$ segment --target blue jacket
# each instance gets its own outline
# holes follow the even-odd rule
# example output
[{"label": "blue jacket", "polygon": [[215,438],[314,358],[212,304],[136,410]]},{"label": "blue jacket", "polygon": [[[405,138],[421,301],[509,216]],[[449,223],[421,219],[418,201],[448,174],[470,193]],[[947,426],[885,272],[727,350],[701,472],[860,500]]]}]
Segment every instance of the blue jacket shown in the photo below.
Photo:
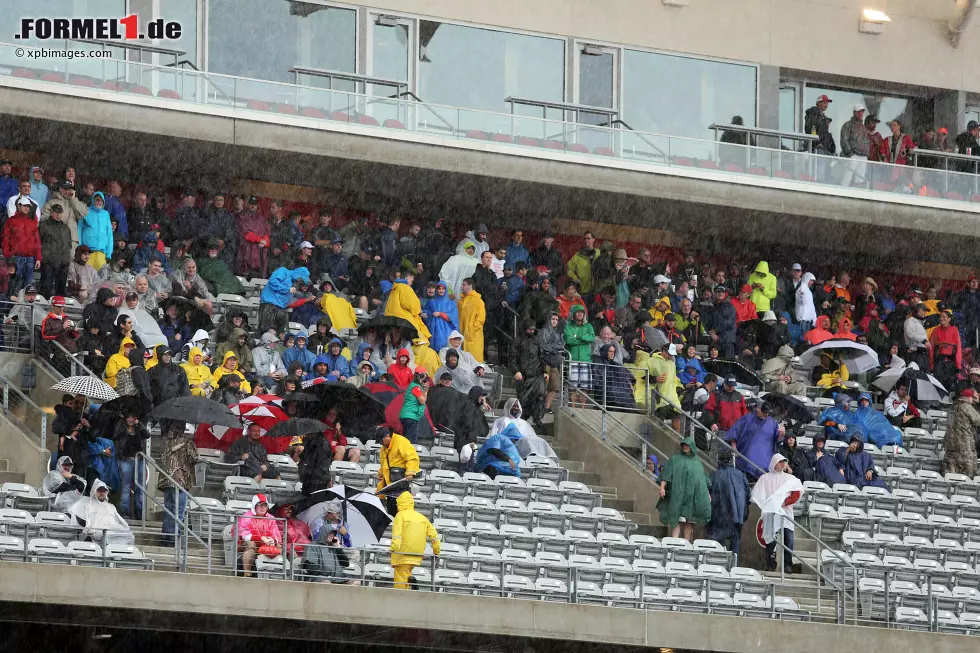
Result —
[{"label": "blue jacket", "polygon": [[[490,467],[495,468],[499,474],[520,477],[520,465],[521,457],[513,441],[522,437],[516,425],[512,423],[504,431],[490,437],[479,450],[476,457],[475,470],[482,471]],[[496,457],[491,450],[501,453],[514,462],[516,468],[512,469],[509,463]]]},{"label": "blue jacket", "polygon": [[[115,445],[113,441],[102,437],[96,437],[86,445],[89,459],[89,466],[97,472],[97,476],[113,491],[118,491],[120,487],[120,479],[118,463],[115,457]],[[111,452],[108,456],[102,452],[107,449]]]},{"label": "blue jacket", "polygon": [[118,230],[121,235],[128,240],[128,225],[127,216],[125,208],[118,198],[111,195],[105,198],[106,203],[105,207],[111,218],[116,218],[118,225]]},{"label": "blue jacket", "polygon": [[531,265],[529,252],[524,245],[511,242],[507,248],[505,261],[507,265],[515,267],[518,262],[524,262],[529,268]]},{"label": "blue jacket", "polygon": [[736,466],[752,479],[758,479],[764,472],[759,470],[767,470],[772,456],[776,451],[778,435],[778,424],[771,416],[760,420],[755,411],[751,411],[740,418],[727,433],[728,442],[735,441],[737,451],[750,460],[755,466],[751,465],[739,455]]},{"label": "blue jacket", "polygon": [[97,191],[93,196],[88,212],[78,226],[78,233],[80,244],[87,245],[93,252],[98,251],[105,253],[106,260],[110,258],[113,252],[113,238],[109,213],[105,208],[97,209],[94,205],[95,198],[100,197],[105,200],[103,193]]},{"label": "blue jacket", "polygon": [[[700,360],[696,358],[688,360],[678,356],[677,363],[677,376],[682,385],[686,385],[694,381],[703,383],[707,373],[703,367]],[[697,370],[693,375],[687,371],[687,367],[693,367]]]},{"label": "blue jacket", "polygon": [[750,491],[748,481],[744,473],[730,465],[718,468],[711,476],[711,520],[706,527],[706,535],[712,539],[720,541],[732,536],[741,530],[741,526],[748,519]]},{"label": "blue jacket", "polygon": [[162,263],[165,271],[168,275],[173,273],[166,256],[156,248],[158,240],[153,232],[146,232],[134,253],[132,263],[132,269],[134,273],[145,271],[154,258],[159,259]]},{"label": "blue jacket", "polygon": [[[719,343],[726,344],[734,344],[736,340],[737,314],[735,307],[727,300],[721,304],[712,307],[710,314],[709,328],[715,331],[719,338]],[[765,468],[768,469],[768,460]]]},{"label": "blue jacket", "polygon": [[10,175],[0,176],[0,207],[3,207],[4,212],[2,217],[6,218],[6,205],[10,198],[19,194],[19,184],[18,179]]},{"label": "blue jacket", "polygon": [[[430,347],[437,352],[448,345],[448,338],[450,333],[455,330],[459,330],[460,323],[457,305],[450,297],[449,285],[444,281],[439,281],[437,285],[446,289],[446,295],[439,297],[438,295],[427,302],[424,311],[429,316],[424,321],[431,334]],[[449,321],[434,316],[436,312],[445,313]]]},{"label": "blue jacket", "polygon": [[281,353],[281,357],[284,365],[288,368],[292,362],[298,361],[303,365],[303,369],[308,372],[311,371],[317,356],[307,349],[305,344],[300,348],[298,341],[299,336],[306,337],[306,331],[299,331],[293,334],[298,343],[293,347],[284,349]]},{"label": "blue jacket", "polygon": [[[838,466],[844,469],[844,474],[847,482],[860,488],[867,486],[873,486],[891,490],[882,479],[878,478],[875,469],[875,464],[872,456],[863,450],[863,442],[860,442],[855,452],[850,452],[847,446],[839,448],[835,455]],[[868,481],[865,476],[869,469],[872,473],[872,480]]]},{"label": "blue jacket", "polygon": [[350,377],[356,374],[356,370],[352,371],[350,368],[350,362],[346,357],[341,354],[335,356],[329,353],[329,348],[335,343],[339,345],[342,351],[344,347],[344,343],[338,338],[333,338],[328,344],[328,351],[320,354],[316,357],[314,365],[320,362],[326,362],[328,373],[336,372],[338,376]]},{"label": "blue jacket", "polygon": [[302,267],[291,270],[281,266],[273,272],[268,282],[261,292],[260,301],[264,303],[272,304],[285,310],[293,300],[293,296],[290,291],[296,280],[310,281],[310,274],[307,268]]},{"label": "blue jacket", "polygon": [[41,182],[34,182],[34,171],[40,169],[37,167],[32,167],[29,174],[29,178],[31,182],[31,187],[30,196],[37,202],[39,206],[43,208],[49,198],[49,187],[43,182],[43,178]]},{"label": "blue jacket", "polygon": [[515,274],[510,277],[502,277],[498,280],[498,284],[502,286],[505,281],[507,284],[507,291],[504,298],[512,308],[516,308],[518,302],[520,298],[521,291],[526,287],[526,281]]},{"label": "blue jacket", "polygon": [[[855,434],[864,442],[867,438],[867,434],[863,426],[857,421],[854,413],[836,405],[824,409],[817,418],[817,422],[825,427],[824,431],[828,440],[848,439]],[[849,429],[845,432],[841,432],[836,426],[828,426],[826,422],[831,422],[835,424],[843,424]]]},{"label": "blue jacket", "polygon": [[846,483],[845,475],[841,474],[834,455],[825,450],[823,456],[817,458],[815,449],[811,449],[806,452],[806,457],[809,464],[815,471],[815,480],[825,483],[831,487],[839,483]]},{"label": "blue jacket", "polygon": [[[316,356],[313,365],[313,370],[303,377],[304,381],[312,380],[318,378],[325,378],[329,381],[333,382],[337,382],[342,373],[339,369],[331,369],[331,357],[326,353]],[[325,375],[319,374],[315,368],[319,363],[327,364],[327,371]],[[346,361],[346,357],[338,356],[341,360]]]},{"label": "blue jacket", "polygon": [[902,446],[902,432],[896,427],[892,425],[882,413],[871,407],[872,400],[869,393],[862,393],[858,399],[868,399],[869,405],[865,408],[859,407],[854,415],[855,422],[863,428],[867,437],[867,441],[878,447],[893,445]]}]

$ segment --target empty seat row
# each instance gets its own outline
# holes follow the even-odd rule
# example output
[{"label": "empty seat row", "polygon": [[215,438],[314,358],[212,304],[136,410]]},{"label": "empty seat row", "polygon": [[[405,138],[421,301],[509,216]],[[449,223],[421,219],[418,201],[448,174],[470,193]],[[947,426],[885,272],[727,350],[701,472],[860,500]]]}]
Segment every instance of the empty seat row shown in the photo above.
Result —
[{"label": "empty seat row", "polygon": [[25,560],[30,562],[120,568],[153,569],[153,561],[135,546],[119,544],[107,544],[104,548],[93,542],[71,541],[67,543],[54,539],[44,538],[32,538],[28,540],[8,535],[0,535],[0,560]]},{"label": "empty seat row", "polygon": [[[40,71],[24,68],[19,68],[12,71],[12,76],[24,79],[35,79],[47,82],[65,83],[80,87],[99,88],[106,90],[126,92],[143,95],[152,95],[152,91],[145,86],[109,80],[103,81],[84,75],[68,75],[55,71]],[[172,89],[162,89],[157,92],[158,97],[170,99],[181,99],[181,95]]]}]

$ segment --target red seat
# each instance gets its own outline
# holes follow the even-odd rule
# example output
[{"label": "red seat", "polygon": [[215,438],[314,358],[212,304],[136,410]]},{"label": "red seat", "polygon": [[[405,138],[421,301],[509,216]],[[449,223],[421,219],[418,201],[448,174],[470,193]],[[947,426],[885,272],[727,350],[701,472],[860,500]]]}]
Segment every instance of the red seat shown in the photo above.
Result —
[{"label": "red seat", "polygon": [[943,195],[947,199],[956,200],[960,201],[964,200],[964,196],[958,192],[952,191],[948,191]]},{"label": "red seat", "polygon": [[793,176],[789,173],[783,170],[778,170],[773,173],[773,177],[783,179],[793,179]]},{"label": "red seat", "polygon": [[735,164],[729,163],[724,165],[724,170],[729,172],[738,173],[742,173],[744,172],[742,168]]},{"label": "red seat", "polygon": [[928,196],[931,197],[937,198],[941,197],[939,192],[936,190],[931,188],[927,188],[926,191]]},{"label": "red seat", "polygon": [[371,116],[363,115],[363,114],[358,116],[358,121],[360,124],[372,126],[380,126],[378,120]]},{"label": "red seat", "polygon": [[544,147],[549,149],[564,150],[566,145],[563,142],[555,140],[546,140],[542,143]]},{"label": "red seat", "polygon": [[468,130],[465,135],[468,138],[479,139],[484,140],[488,140],[489,136],[485,132],[478,130]]},{"label": "red seat", "polygon": [[161,89],[157,94],[158,97],[170,99],[175,99],[179,100],[182,99],[180,94],[173,90],[169,89]]},{"label": "red seat", "polygon": [[[578,143],[567,145],[567,151],[583,153],[588,153],[589,151],[587,147]],[[612,154],[611,149],[609,152],[610,156]]]},{"label": "red seat", "polygon": [[263,101],[255,100],[249,100],[246,104],[246,108],[252,110],[267,111],[271,111],[271,106],[267,103]]},{"label": "red seat", "polygon": [[980,194],[975,194],[971,195],[971,202],[976,203],[980,203]]},{"label": "red seat", "polygon": [[329,117],[330,119],[345,122],[351,122],[351,116],[345,112],[341,111],[333,111]]},{"label": "red seat", "polygon": [[146,87],[139,85],[134,85],[129,88],[129,92],[138,94],[147,95],[152,95],[151,91]]},{"label": "red seat", "polygon": [[383,122],[382,126],[387,128],[406,129],[406,126],[402,122],[395,119],[387,119]]},{"label": "red seat", "polygon": [[673,163],[677,165],[686,166],[694,166],[695,164],[693,160],[689,158],[685,157],[673,157]]},{"label": "red seat", "polygon": [[593,151],[596,155],[611,156],[615,156],[615,152],[611,149],[607,147],[596,147]]},{"label": "red seat", "polygon": [[508,143],[513,143],[513,138],[509,135],[500,133],[496,133],[491,135],[490,140],[495,142]]},{"label": "red seat", "polygon": [[33,71],[26,69],[22,68],[18,68],[13,71],[12,76],[15,77],[29,79],[37,79],[37,75]]},{"label": "red seat", "polygon": [[762,176],[767,176],[768,172],[764,167],[756,166],[752,166],[746,171],[750,174]]},{"label": "red seat", "polygon": [[718,164],[713,161],[709,160],[698,160],[698,167],[705,169],[710,169],[715,170],[719,169]]},{"label": "red seat", "polygon": [[315,118],[326,119],[327,115],[319,109],[315,107],[302,107],[299,112],[302,116]]},{"label": "red seat", "polygon": [[536,138],[522,136],[518,136],[516,140],[517,144],[528,146],[537,147],[541,147],[541,141]]},{"label": "red seat", "polygon": [[890,192],[895,190],[895,186],[885,183],[880,182],[872,184],[872,189],[876,191]]},{"label": "red seat", "polygon": [[297,109],[293,106],[288,104],[277,103],[275,106],[275,111],[282,114],[291,115],[297,115],[298,113]]},{"label": "red seat", "polygon": [[72,75],[69,79],[69,83],[77,86],[88,87],[96,87],[97,85],[92,79],[86,76],[76,75]]},{"label": "red seat", "polygon": [[816,180],[815,178],[807,174],[803,173],[803,174],[798,175],[797,179],[801,181],[810,182],[815,182]]},{"label": "red seat", "polygon": [[65,82],[65,78],[63,74],[58,72],[49,72],[44,74],[41,78],[42,81],[55,82],[61,83]]},{"label": "red seat", "polygon": [[112,81],[106,81],[102,83],[102,88],[106,90],[117,91],[121,91],[125,90],[124,86],[116,82]]}]

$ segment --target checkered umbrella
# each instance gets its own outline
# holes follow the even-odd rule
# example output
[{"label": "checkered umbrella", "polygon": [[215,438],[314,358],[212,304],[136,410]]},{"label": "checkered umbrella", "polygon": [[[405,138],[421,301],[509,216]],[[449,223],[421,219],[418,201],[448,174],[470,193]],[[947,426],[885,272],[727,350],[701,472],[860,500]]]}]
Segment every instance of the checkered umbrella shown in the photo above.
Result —
[{"label": "checkered umbrella", "polygon": [[91,376],[73,376],[64,379],[51,387],[51,390],[78,395],[82,395],[94,400],[105,402],[116,399],[120,396],[113,388],[103,381]]}]

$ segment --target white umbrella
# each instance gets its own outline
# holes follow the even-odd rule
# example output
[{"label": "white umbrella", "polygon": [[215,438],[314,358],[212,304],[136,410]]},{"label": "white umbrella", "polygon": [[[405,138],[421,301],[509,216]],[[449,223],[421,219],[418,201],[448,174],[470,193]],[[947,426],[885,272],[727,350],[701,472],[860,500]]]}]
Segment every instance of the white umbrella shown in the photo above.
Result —
[{"label": "white umbrella", "polygon": [[169,345],[168,340],[162,332],[158,323],[148,312],[141,310],[134,310],[127,308],[123,308],[119,310],[119,314],[125,314],[130,316],[134,323],[134,331],[141,341],[144,347],[151,350],[160,345]]},{"label": "white umbrella", "polygon": [[932,375],[920,370],[917,364],[913,362],[907,366],[888,369],[877,377],[871,384],[889,393],[897,385],[899,380],[903,379],[908,382],[910,394],[920,401],[940,401],[949,392],[938,379]]},{"label": "white umbrella", "polygon": [[86,397],[104,402],[119,398],[120,395],[110,386],[100,379],[90,376],[73,376],[64,379],[51,387],[51,390],[78,395],[82,395]]},{"label": "white umbrella", "polygon": [[805,369],[812,369],[820,363],[820,354],[825,351],[833,353],[834,359],[843,363],[851,374],[858,374],[878,368],[880,364],[878,355],[871,347],[844,339],[831,339],[810,348],[800,355],[800,366]]}]

